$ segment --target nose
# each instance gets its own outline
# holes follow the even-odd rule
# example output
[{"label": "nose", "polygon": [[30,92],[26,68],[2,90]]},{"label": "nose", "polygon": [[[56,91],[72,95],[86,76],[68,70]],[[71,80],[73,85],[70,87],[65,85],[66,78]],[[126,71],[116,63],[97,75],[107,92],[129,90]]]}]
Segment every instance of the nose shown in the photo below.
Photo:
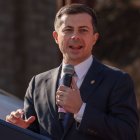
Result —
[{"label": "nose", "polygon": [[79,40],[80,38],[80,37],[79,33],[73,33],[73,36],[72,34],[71,39],[75,40]]}]

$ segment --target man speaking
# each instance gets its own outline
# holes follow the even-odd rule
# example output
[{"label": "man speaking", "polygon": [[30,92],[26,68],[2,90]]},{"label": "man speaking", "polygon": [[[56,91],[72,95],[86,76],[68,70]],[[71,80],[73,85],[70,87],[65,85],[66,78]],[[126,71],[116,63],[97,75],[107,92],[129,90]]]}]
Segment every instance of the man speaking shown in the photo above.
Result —
[{"label": "man speaking", "polygon": [[[61,8],[56,15],[54,24],[55,30],[53,36],[63,56],[62,64],[57,68],[51,70],[40,74],[33,77],[26,92],[24,104],[24,110],[19,110],[11,112],[11,114],[6,117],[6,121],[10,122],[23,128],[27,128],[43,135],[51,137],[52,140],[136,140],[136,133],[138,126],[138,119],[136,101],[133,84],[132,80],[128,74],[116,68],[114,68],[101,64],[92,54],[92,50],[99,37],[97,26],[97,19],[94,10],[82,4],[71,4]],[[74,71],[71,77],[70,85],[63,84],[63,77],[65,74],[64,70],[66,65],[73,65]],[[64,114],[62,118],[60,116],[60,112]]]}]

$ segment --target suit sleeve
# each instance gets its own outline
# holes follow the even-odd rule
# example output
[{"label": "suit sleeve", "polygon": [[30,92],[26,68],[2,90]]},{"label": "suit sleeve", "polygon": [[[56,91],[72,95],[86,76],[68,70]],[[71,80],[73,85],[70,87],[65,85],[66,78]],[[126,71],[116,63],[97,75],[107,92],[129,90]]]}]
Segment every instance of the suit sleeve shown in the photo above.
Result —
[{"label": "suit sleeve", "polygon": [[86,134],[90,135],[94,135],[98,137],[109,140],[136,140],[136,134],[138,126],[138,119],[136,101],[134,90],[133,82],[128,74],[124,74],[119,78],[118,78],[110,94],[109,95],[107,103],[108,109],[107,113],[97,108],[92,105],[91,101],[87,102],[86,105],[85,111],[81,122],[79,126],[78,125],[78,130],[81,131]]},{"label": "suit sleeve", "polygon": [[27,128],[35,132],[39,133],[39,127],[36,112],[35,114],[34,101],[34,97],[35,83],[35,77],[33,77],[30,82],[25,95],[24,102],[24,106],[25,116],[23,116],[27,119],[31,116],[35,116],[36,120]]}]

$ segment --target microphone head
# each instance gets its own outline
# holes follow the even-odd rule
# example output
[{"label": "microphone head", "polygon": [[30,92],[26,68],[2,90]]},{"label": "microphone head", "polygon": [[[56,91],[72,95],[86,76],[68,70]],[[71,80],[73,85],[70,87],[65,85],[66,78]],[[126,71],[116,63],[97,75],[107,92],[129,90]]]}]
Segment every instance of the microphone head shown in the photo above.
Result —
[{"label": "microphone head", "polygon": [[74,73],[74,66],[69,64],[66,64],[63,69],[63,71],[66,75],[67,74],[73,75]]}]

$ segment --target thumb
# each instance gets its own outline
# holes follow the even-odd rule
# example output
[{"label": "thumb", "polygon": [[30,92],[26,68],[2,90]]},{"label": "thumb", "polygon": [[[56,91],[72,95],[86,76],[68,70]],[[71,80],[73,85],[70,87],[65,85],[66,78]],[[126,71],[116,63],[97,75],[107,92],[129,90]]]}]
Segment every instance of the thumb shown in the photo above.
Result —
[{"label": "thumb", "polygon": [[29,125],[34,122],[36,118],[34,117],[36,116],[32,116],[30,117],[26,120],[24,121]]}]

